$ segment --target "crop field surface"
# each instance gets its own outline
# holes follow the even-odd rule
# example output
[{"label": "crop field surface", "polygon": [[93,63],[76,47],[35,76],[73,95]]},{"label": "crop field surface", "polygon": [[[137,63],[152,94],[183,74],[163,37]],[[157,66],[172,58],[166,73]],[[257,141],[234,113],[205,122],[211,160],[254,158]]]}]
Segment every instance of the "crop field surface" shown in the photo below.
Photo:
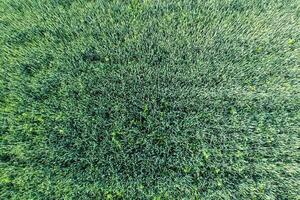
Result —
[{"label": "crop field surface", "polygon": [[0,199],[48,199],[151,199],[155,200],[178,199],[221,200],[225,199],[248,200],[299,200],[300,194],[300,0],[0,0]]}]

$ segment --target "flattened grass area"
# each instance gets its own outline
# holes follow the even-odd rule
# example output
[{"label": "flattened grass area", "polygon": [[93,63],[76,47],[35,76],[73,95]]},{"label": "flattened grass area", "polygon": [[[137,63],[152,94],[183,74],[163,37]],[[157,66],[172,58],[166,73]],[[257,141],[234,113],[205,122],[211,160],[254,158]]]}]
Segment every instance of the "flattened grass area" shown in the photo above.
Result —
[{"label": "flattened grass area", "polygon": [[0,5],[0,166],[0,199],[210,199],[299,199],[300,177],[299,153],[300,143],[300,82],[300,0],[294,0],[169,0],[108,0],[1,0]]}]

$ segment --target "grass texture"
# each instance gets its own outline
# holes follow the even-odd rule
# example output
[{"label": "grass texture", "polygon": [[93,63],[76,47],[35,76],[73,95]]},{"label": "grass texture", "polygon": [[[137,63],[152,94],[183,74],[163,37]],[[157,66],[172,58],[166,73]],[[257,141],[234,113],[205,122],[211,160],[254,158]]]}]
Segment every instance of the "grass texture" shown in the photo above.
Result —
[{"label": "grass texture", "polygon": [[253,199],[271,200],[280,199],[299,200],[300,190],[300,108],[300,0],[292,0],[98,0],[0,0],[0,195],[0,199],[203,199]]}]

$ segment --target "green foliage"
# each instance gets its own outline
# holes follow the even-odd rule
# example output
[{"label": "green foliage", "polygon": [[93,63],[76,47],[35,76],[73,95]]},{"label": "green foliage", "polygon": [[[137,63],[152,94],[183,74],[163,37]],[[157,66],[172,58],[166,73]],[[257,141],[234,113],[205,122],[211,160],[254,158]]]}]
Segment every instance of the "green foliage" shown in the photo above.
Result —
[{"label": "green foliage", "polygon": [[175,0],[169,1],[147,0],[38,0],[1,0],[0,8],[0,199],[295,199],[299,198],[300,178],[299,156],[300,98],[299,94],[300,38],[300,0],[197,0]]}]

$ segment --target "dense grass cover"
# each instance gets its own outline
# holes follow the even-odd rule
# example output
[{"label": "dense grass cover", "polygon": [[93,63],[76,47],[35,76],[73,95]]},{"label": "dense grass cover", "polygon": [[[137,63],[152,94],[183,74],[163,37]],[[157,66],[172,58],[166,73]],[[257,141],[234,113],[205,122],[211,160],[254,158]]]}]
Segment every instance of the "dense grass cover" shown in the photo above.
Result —
[{"label": "dense grass cover", "polygon": [[299,81],[300,63],[300,0],[169,0],[126,0],[1,0],[0,5],[0,117],[0,199],[206,199],[299,199],[300,177],[299,157],[300,85]]}]

